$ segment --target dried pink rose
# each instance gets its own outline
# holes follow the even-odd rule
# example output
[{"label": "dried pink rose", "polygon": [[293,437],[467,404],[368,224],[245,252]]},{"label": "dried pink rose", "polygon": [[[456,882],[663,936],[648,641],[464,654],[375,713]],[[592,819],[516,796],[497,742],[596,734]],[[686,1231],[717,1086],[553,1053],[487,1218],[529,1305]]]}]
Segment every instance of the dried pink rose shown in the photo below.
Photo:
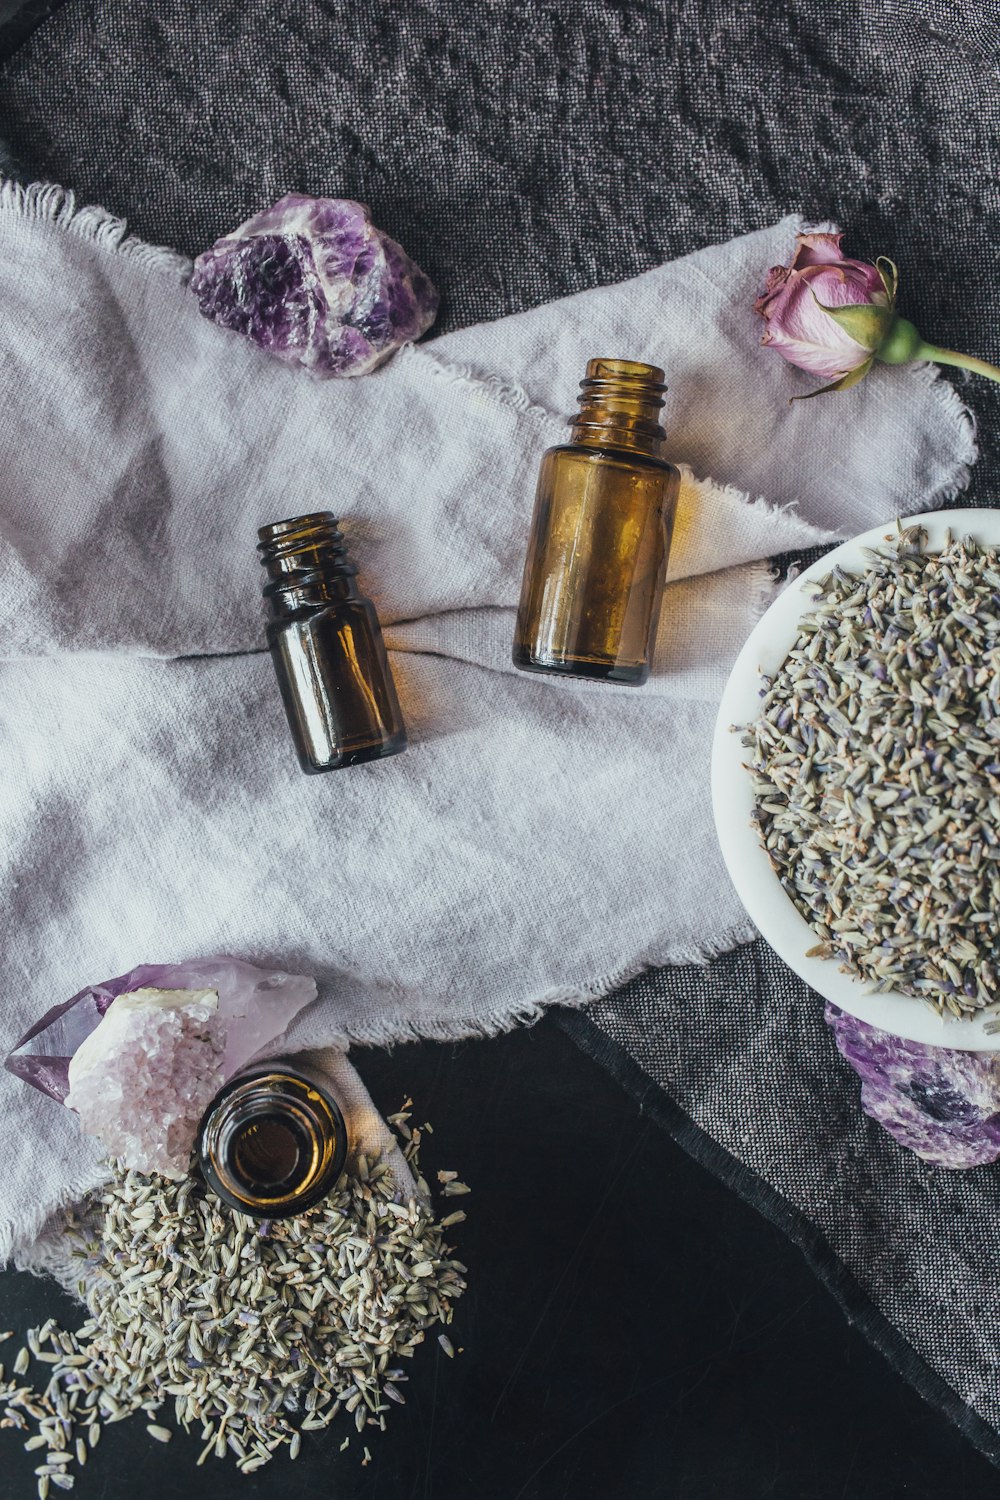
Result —
[{"label": "dried pink rose", "polygon": [[798,235],[791,264],[770,269],[765,289],[754,305],[768,326],[761,341],[794,365],[829,382],[810,396],[849,388],[863,379],[875,361],[893,364],[924,360],[966,368],[1000,382],[1000,369],[975,358],[926,344],[912,323],[900,317],[895,308],[899,272],[893,262],[882,256],[873,264],[844,256],[840,247],[842,233],[817,232]]},{"label": "dried pink rose", "polygon": [[886,308],[890,305],[889,293],[878,270],[873,265],[844,257],[840,250],[841,234],[816,233],[797,236],[797,247],[790,265],[771,268],[766,289],[754,306],[768,324],[761,343],[774,348],[791,363],[826,380],[836,380],[870,362],[872,352],[840,326],[825,310],[826,306],[874,305]]}]

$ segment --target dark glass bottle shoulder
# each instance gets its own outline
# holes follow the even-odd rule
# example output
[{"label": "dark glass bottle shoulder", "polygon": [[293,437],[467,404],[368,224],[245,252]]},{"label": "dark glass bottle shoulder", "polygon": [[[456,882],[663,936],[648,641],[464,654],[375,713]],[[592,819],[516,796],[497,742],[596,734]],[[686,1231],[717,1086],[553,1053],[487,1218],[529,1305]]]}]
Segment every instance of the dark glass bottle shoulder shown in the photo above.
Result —
[{"label": "dark glass bottle shoulder", "polygon": [[616,462],[631,469],[647,469],[679,475],[678,467],[662,457],[608,444],[597,445],[590,443],[568,443],[554,445],[546,450],[542,459],[562,455],[584,458],[590,457]]}]

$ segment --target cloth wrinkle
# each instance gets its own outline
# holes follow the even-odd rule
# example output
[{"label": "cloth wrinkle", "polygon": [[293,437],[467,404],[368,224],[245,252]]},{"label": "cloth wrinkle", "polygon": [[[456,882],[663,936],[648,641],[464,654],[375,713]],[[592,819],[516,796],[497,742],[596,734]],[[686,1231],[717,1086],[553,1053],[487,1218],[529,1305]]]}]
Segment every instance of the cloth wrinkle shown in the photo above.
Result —
[{"label": "cloth wrinkle", "polygon": [[[677,322],[668,283],[647,303],[650,362],[668,367],[668,457],[843,532],[945,502],[995,505],[1000,475],[1000,387],[909,366],[904,379],[932,384],[931,413],[902,429],[900,371],[879,371],[857,391],[788,408],[787,397],[813,389],[809,380],[760,350],[750,306],[770,265],[788,260],[784,246],[732,241],[802,206],[801,227],[837,220],[851,255],[891,255],[904,273],[899,307],[929,339],[998,360],[995,275],[998,92],[996,7],[951,0],[887,7],[879,0],[849,0],[832,16],[821,0],[792,0],[784,9],[686,0],[681,26],[675,7],[586,0],[568,29],[554,7],[340,3],[194,8],[184,0],[70,0],[0,69],[0,105],[15,154],[35,175],[72,181],[81,198],[127,212],[142,238],[196,254],[287,184],[362,199],[445,292],[435,349],[443,362],[486,367],[562,413],[572,409],[581,356],[642,353],[595,314],[566,344],[540,314],[538,342],[529,348],[532,324],[483,323],[637,275],[692,250],[729,244],[734,316],[716,322],[718,277],[689,272]],[[758,941],[708,964],[649,971],[611,998],[565,1019],[690,1151],[797,1240],[846,1312],[925,1398],[1000,1463],[1000,1336],[997,1332],[996,1169],[937,1175],[911,1159],[860,1113],[856,1079],[829,1043],[816,997]],[[476,700],[476,674],[419,658],[407,710],[414,740]],[[639,841],[642,877],[660,890],[659,910],[640,909],[644,928],[661,927],[674,848],[690,847],[660,804],[646,820],[661,839],[659,867]],[[763,393],[734,423],[718,399],[721,359],[749,342]],[[638,757],[631,784],[643,799],[649,777],[672,779],[682,699],[643,710],[663,717],[661,756]],[[879,422],[900,446],[897,474],[919,476],[913,494],[882,465],[850,467]],[[45,869],[59,862],[56,818],[23,866],[54,913]],[[610,909],[628,901],[617,871],[630,828],[595,877]],[[343,792],[346,808],[315,829],[338,852],[357,815],[355,793]],[[5,581],[16,610],[39,611],[40,585],[29,569]],[[70,944],[41,979],[60,985],[94,956]],[[250,31],[260,42],[260,66],[237,75],[227,62]],[[721,946],[751,936],[712,905],[704,914]],[[582,943],[596,908],[584,900],[562,936],[568,949]],[[9,950],[10,990],[35,974],[36,953]],[[116,822],[85,868],[114,859],[129,830]],[[839,424],[840,442],[798,458],[827,418]],[[391,986],[382,1039],[411,1014]],[[461,742],[489,768],[496,752],[486,731]],[[231,147],[222,163],[206,117],[227,120]],[[913,1274],[900,1280],[884,1245],[901,1242]],[[983,456],[970,476],[976,441],[965,393],[975,394]],[[446,1039],[454,1017],[437,1010],[419,1025]],[[627,737],[593,747],[620,771]],[[565,886],[549,883],[572,907],[578,883],[571,867]],[[584,129],[586,158],[567,157],[567,141]],[[271,124],[292,108],[298,128],[275,135]],[[510,685],[501,673],[477,673],[491,692]],[[890,1289],[883,1327],[870,1298]],[[246,793],[264,837],[256,779]],[[852,1184],[865,1191],[865,1214],[851,1211]],[[443,818],[428,777],[427,818]],[[108,942],[97,911],[90,947]],[[544,852],[548,841],[531,829],[527,849]],[[7,817],[12,794],[0,784],[0,821]],[[587,772],[570,753],[569,786]],[[567,811],[566,795],[546,807],[546,817]],[[184,754],[201,755],[195,724]],[[282,726],[267,719],[275,757]],[[0,423],[0,477],[9,472]],[[264,692],[246,713],[268,714]],[[569,703],[558,683],[547,703]],[[335,903],[337,874],[322,876]],[[121,120],[150,123],[122,133]],[[499,621],[488,648],[500,652]]]},{"label": "cloth wrinkle", "polygon": [[[761,351],[747,311],[766,268],[791,254],[796,217],[643,274],[410,348],[364,379],[316,383],[203,319],[185,288],[182,258],[142,245],[104,211],[78,209],[62,190],[0,188],[0,395],[8,418],[0,437],[0,527],[19,539],[0,553],[0,741],[10,773],[0,786],[9,1042],[59,996],[135,964],[223,951],[317,975],[321,999],[295,1022],[285,1045],[297,1049],[495,1034],[556,1004],[585,1005],[656,964],[703,962],[754,934],[726,879],[713,834],[706,770],[717,701],[738,648],[775,589],[767,557],[829,542],[895,512],[921,509],[930,490],[959,485],[974,453],[958,397],[944,403],[924,375],[899,370],[855,395],[858,461],[831,462],[843,449],[840,408],[786,412],[790,370]],[[670,368],[669,442],[682,461],[681,501],[652,679],[643,690],[534,677],[512,669],[510,643],[541,450],[567,435],[564,417],[595,348]],[[403,757],[305,781],[295,764],[270,662],[263,651],[257,525],[326,504],[336,510],[387,635],[412,748]],[[32,1237],[94,1168],[74,1123],[10,1077],[0,1079],[0,1120],[16,1143],[0,1193],[0,1254],[30,1260]],[[53,296],[60,301],[60,341],[50,339]],[[693,851],[682,866],[664,857],[679,846]],[[692,349],[689,311],[704,331]]]}]

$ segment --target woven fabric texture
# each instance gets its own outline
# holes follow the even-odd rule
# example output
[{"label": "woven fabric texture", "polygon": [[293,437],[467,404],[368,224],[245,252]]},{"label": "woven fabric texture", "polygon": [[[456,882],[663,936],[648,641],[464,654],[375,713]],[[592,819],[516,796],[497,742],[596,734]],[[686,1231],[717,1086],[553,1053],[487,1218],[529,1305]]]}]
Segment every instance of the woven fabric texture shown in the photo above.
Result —
[{"label": "woven fabric texture", "polygon": [[[904,1374],[953,1418],[996,1462],[1000,1462],[1000,1303],[1000,1242],[997,1235],[998,1186],[995,1166],[960,1172],[932,1168],[901,1147],[858,1108],[858,1081],[837,1053],[817,996],[790,980],[787,969],[767,946],[759,941],[718,959],[706,971],[684,966],[657,970],[563,1024],[599,1057],[591,1032],[612,1038],[638,1065],[637,1077],[654,1081],[731,1160],[729,1173],[708,1156],[707,1164],[725,1178],[738,1166],[735,1185],[801,1243],[832,1291]],[[878,1327],[884,1319],[899,1338]]]},{"label": "woven fabric texture", "polygon": [[[453,329],[612,280],[797,211],[845,224],[852,253],[891,255],[902,267],[902,307],[930,340],[1000,359],[1000,290],[993,270],[1000,222],[998,6],[961,0],[883,5],[877,0],[718,3],[714,0],[587,0],[570,7],[511,0],[476,5],[450,0],[394,6],[361,0],[242,0],[196,8],[183,0],[71,0],[8,61],[0,76],[0,129],[30,174],[74,184],[82,199],[128,215],[138,234],[193,252],[286,188],[361,197],[444,289],[441,329]],[[951,1178],[912,1161],[858,1114],[856,1082],[824,1033],[816,1000],[758,944],[707,969],[680,968],[646,976],[574,1026],[632,1052],[647,1075],[824,1229],[832,1245],[971,1411],[1000,1428],[996,1254],[988,1231],[1000,1197],[996,1168]],[[983,454],[965,499],[992,504],[997,480],[1000,391],[981,383],[971,389]],[[842,406],[849,441],[850,396]]]}]

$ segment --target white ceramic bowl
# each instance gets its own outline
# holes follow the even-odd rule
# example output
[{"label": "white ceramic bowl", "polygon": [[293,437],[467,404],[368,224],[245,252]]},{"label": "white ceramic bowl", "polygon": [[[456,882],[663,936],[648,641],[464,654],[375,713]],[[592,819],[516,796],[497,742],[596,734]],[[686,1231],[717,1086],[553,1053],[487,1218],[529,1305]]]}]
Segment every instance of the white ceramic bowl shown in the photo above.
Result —
[{"label": "white ceramic bowl", "polygon": [[[811,598],[803,592],[802,584],[825,575],[836,563],[851,571],[863,571],[863,550],[893,539],[896,529],[894,521],[842,544],[800,575],[777,598],[754,628],[738,657],[721,700],[713,744],[712,793],[717,832],[728,870],[747,912],[763,936],[787,964],[819,994],[855,1016],[886,1031],[915,1041],[970,1051],[1000,1050],[1000,1035],[985,1032],[984,1021],[1000,1014],[994,1010],[974,1020],[942,1019],[918,999],[896,992],[876,993],[864,982],[840,971],[838,960],[806,957],[806,951],[819,941],[784,891],[750,821],[753,805],[750,774],[743,766],[750,753],[730,726],[750,723],[758,716],[760,673],[773,674],[787,656],[797,634],[798,620],[811,608]],[[1000,545],[1000,510],[947,510],[905,519],[904,525],[921,525],[928,531],[928,550],[938,550],[944,545],[946,531],[991,545]]]}]

